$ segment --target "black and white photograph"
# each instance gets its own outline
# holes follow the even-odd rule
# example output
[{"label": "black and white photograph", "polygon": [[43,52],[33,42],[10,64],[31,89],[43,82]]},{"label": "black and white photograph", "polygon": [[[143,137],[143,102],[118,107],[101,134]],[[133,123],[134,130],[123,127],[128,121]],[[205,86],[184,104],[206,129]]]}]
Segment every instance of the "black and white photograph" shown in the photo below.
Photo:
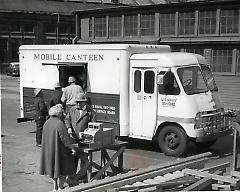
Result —
[{"label": "black and white photograph", "polygon": [[0,192],[50,192],[54,191],[71,192],[134,192],[193,191],[240,191],[240,0],[0,0],[0,88],[1,107],[0,128],[1,133],[0,146]]}]

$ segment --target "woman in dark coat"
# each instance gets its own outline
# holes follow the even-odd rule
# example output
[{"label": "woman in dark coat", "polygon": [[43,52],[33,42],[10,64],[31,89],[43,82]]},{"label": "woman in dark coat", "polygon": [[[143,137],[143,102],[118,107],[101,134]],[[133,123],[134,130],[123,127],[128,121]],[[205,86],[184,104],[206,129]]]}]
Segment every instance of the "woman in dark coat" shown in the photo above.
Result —
[{"label": "woman in dark coat", "polygon": [[45,123],[43,128],[42,147],[40,163],[40,175],[47,175],[54,180],[54,190],[62,189],[67,175],[71,175],[75,173],[75,160],[73,154],[75,152],[72,146],[71,140],[66,127],[62,120],[63,120],[63,108],[61,104],[58,104],[50,108],[49,113],[50,117]]}]

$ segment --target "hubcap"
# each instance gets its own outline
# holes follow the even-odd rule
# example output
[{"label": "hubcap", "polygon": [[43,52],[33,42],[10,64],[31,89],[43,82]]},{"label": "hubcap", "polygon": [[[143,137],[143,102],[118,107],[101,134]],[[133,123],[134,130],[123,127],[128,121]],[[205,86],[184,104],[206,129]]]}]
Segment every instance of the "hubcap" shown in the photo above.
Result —
[{"label": "hubcap", "polygon": [[173,149],[177,148],[177,147],[179,144],[179,139],[176,134],[172,132],[173,133],[168,133],[170,134],[166,135],[165,140],[166,143],[169,148]]}]

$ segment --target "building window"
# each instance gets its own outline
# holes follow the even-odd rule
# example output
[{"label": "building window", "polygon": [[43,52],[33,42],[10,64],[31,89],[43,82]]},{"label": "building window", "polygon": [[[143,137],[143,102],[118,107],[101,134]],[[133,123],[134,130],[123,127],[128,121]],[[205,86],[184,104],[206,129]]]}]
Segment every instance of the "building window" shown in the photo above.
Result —
[{"label": "building window", "polygon": [[15,33],[16,32],[17,33],[21,32],[21,26],[17,24],[12,24],[11,27],[11,32]]},{"label": "building window", "polygon": [[0,23],[0,33],[3,32],[9,32],[9,30],[10,26],[5,23]]},{"label": "building window", "polygon": [[56,27],[54,25],[48,24],[46,26],[46,33],[56,33]]},{"label": "building window", "polygon": [[235,9],[237,10],[221,10],[221,15],[220,19],[221,25],[221,33],[223,34],[230,33],[230,34],[234,33],[238,33],[239,23],[239,10]]},{"label": "building window", "polygon": [[34,26],[31,24],[25,24],[24,27],[24,32],[31,33],[35,32],[34,31]]},{"label": "building window", "polygon": [[89,18],[89,37],[92,37],[93,35],[93,28],[92,30],[93,26],[92,24],[93,20],[92,18],[93,17]]},{"label": "building window", "polygon": [[112,16],[114,17],[109,17],[109,37],[120,37],[122,33],[122,17],[120,16]]},{"label": "building window", "polygon": [[70,25],[70,34],[75,34],[76,32],[75,25]]},{"label": "building window", "polygon": [[195,48],[188,48],[190,49],[185,49],[186,52],[193,53],[201,55],[204,55],[204,50],[203,49]]},{"label": "building window", "polygon": [[147,36],[154,35],[155,31],[155,14],[141,14],[141,25],[140,23],[141,27],[140,25],[141,29],[141,36]]},{"label": "building window", "polygon": [[175,24],[176,20],[175,17],[175,13],[163,13],[165,14],[160,14],[160,31],[161,35],[165,36],[170,35],[175,35]]},{"label": "building window", "polygon": [[106,23],[107,25],[106,21],[106,17],[96,17],[94,21],[95,37],[106,37]]},{"label": "building window", "polygon": [[124,35],[127,36],[137,36],[138,34],[138,16],[136,15],[126,15],[124,19]]},{"label": "building window", "polygon": [[180,13],[179,16],[179,34],[182,35],[194,35],[195,29],[195,12],[183,12],[185,13]]},{"label": "building window", "polygon": [[60,24],[59,27],[59,34],[68,34],[68,26],[65,24]]},{"label": "building window", "polygon": [[216,34],[216,11],[200,11],[199,16],[199,34]]},{"label": "building window", "polygon": [[237,73],[240,73],[240,49],[238,49],[237,52]]},{"label": "building window", "polygon": [[214,72],[220,72],[227,73],[225,72],[231,73],[232,71],[232,64],[233,50],[227,49],[213,49],[212,56],[212,61],[211,65],[213,73]]}]

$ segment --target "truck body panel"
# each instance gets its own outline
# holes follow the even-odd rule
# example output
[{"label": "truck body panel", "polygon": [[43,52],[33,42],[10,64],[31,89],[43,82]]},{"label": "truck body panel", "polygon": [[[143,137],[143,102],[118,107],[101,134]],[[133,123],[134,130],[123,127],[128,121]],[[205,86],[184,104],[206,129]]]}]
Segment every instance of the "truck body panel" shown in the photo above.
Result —
[{"label": "truck body panel", "polygon": [[[24,45],[20,47],[20,96],[21,118],[33,118],[34,114],[33,101],[33,90],[36,88],[42,88],[44,93],[44,97],[47,104],[55,82],[59,82],[63,88],[67,86],[67,80],[70,75],[76,76],[77,80],[87,94],[89,103],[96,112],[97,120],[115,128],[117,135],[143,139],[151,140],[155,137],[161,138],[162,131],[167,132],[166,137],[171,140],[182,134],[197,141],[214,140],[220,134],[227,134],[231,128],[228,120],[224,115],[223,107],[218,97],[217,87],[210,69],[204,57],[196,54],[171,52],[170,47],[161,45],[103,44],[93,44],[89,45]],[[167,126],[172,132],[168,133],[165,129]]]}]

